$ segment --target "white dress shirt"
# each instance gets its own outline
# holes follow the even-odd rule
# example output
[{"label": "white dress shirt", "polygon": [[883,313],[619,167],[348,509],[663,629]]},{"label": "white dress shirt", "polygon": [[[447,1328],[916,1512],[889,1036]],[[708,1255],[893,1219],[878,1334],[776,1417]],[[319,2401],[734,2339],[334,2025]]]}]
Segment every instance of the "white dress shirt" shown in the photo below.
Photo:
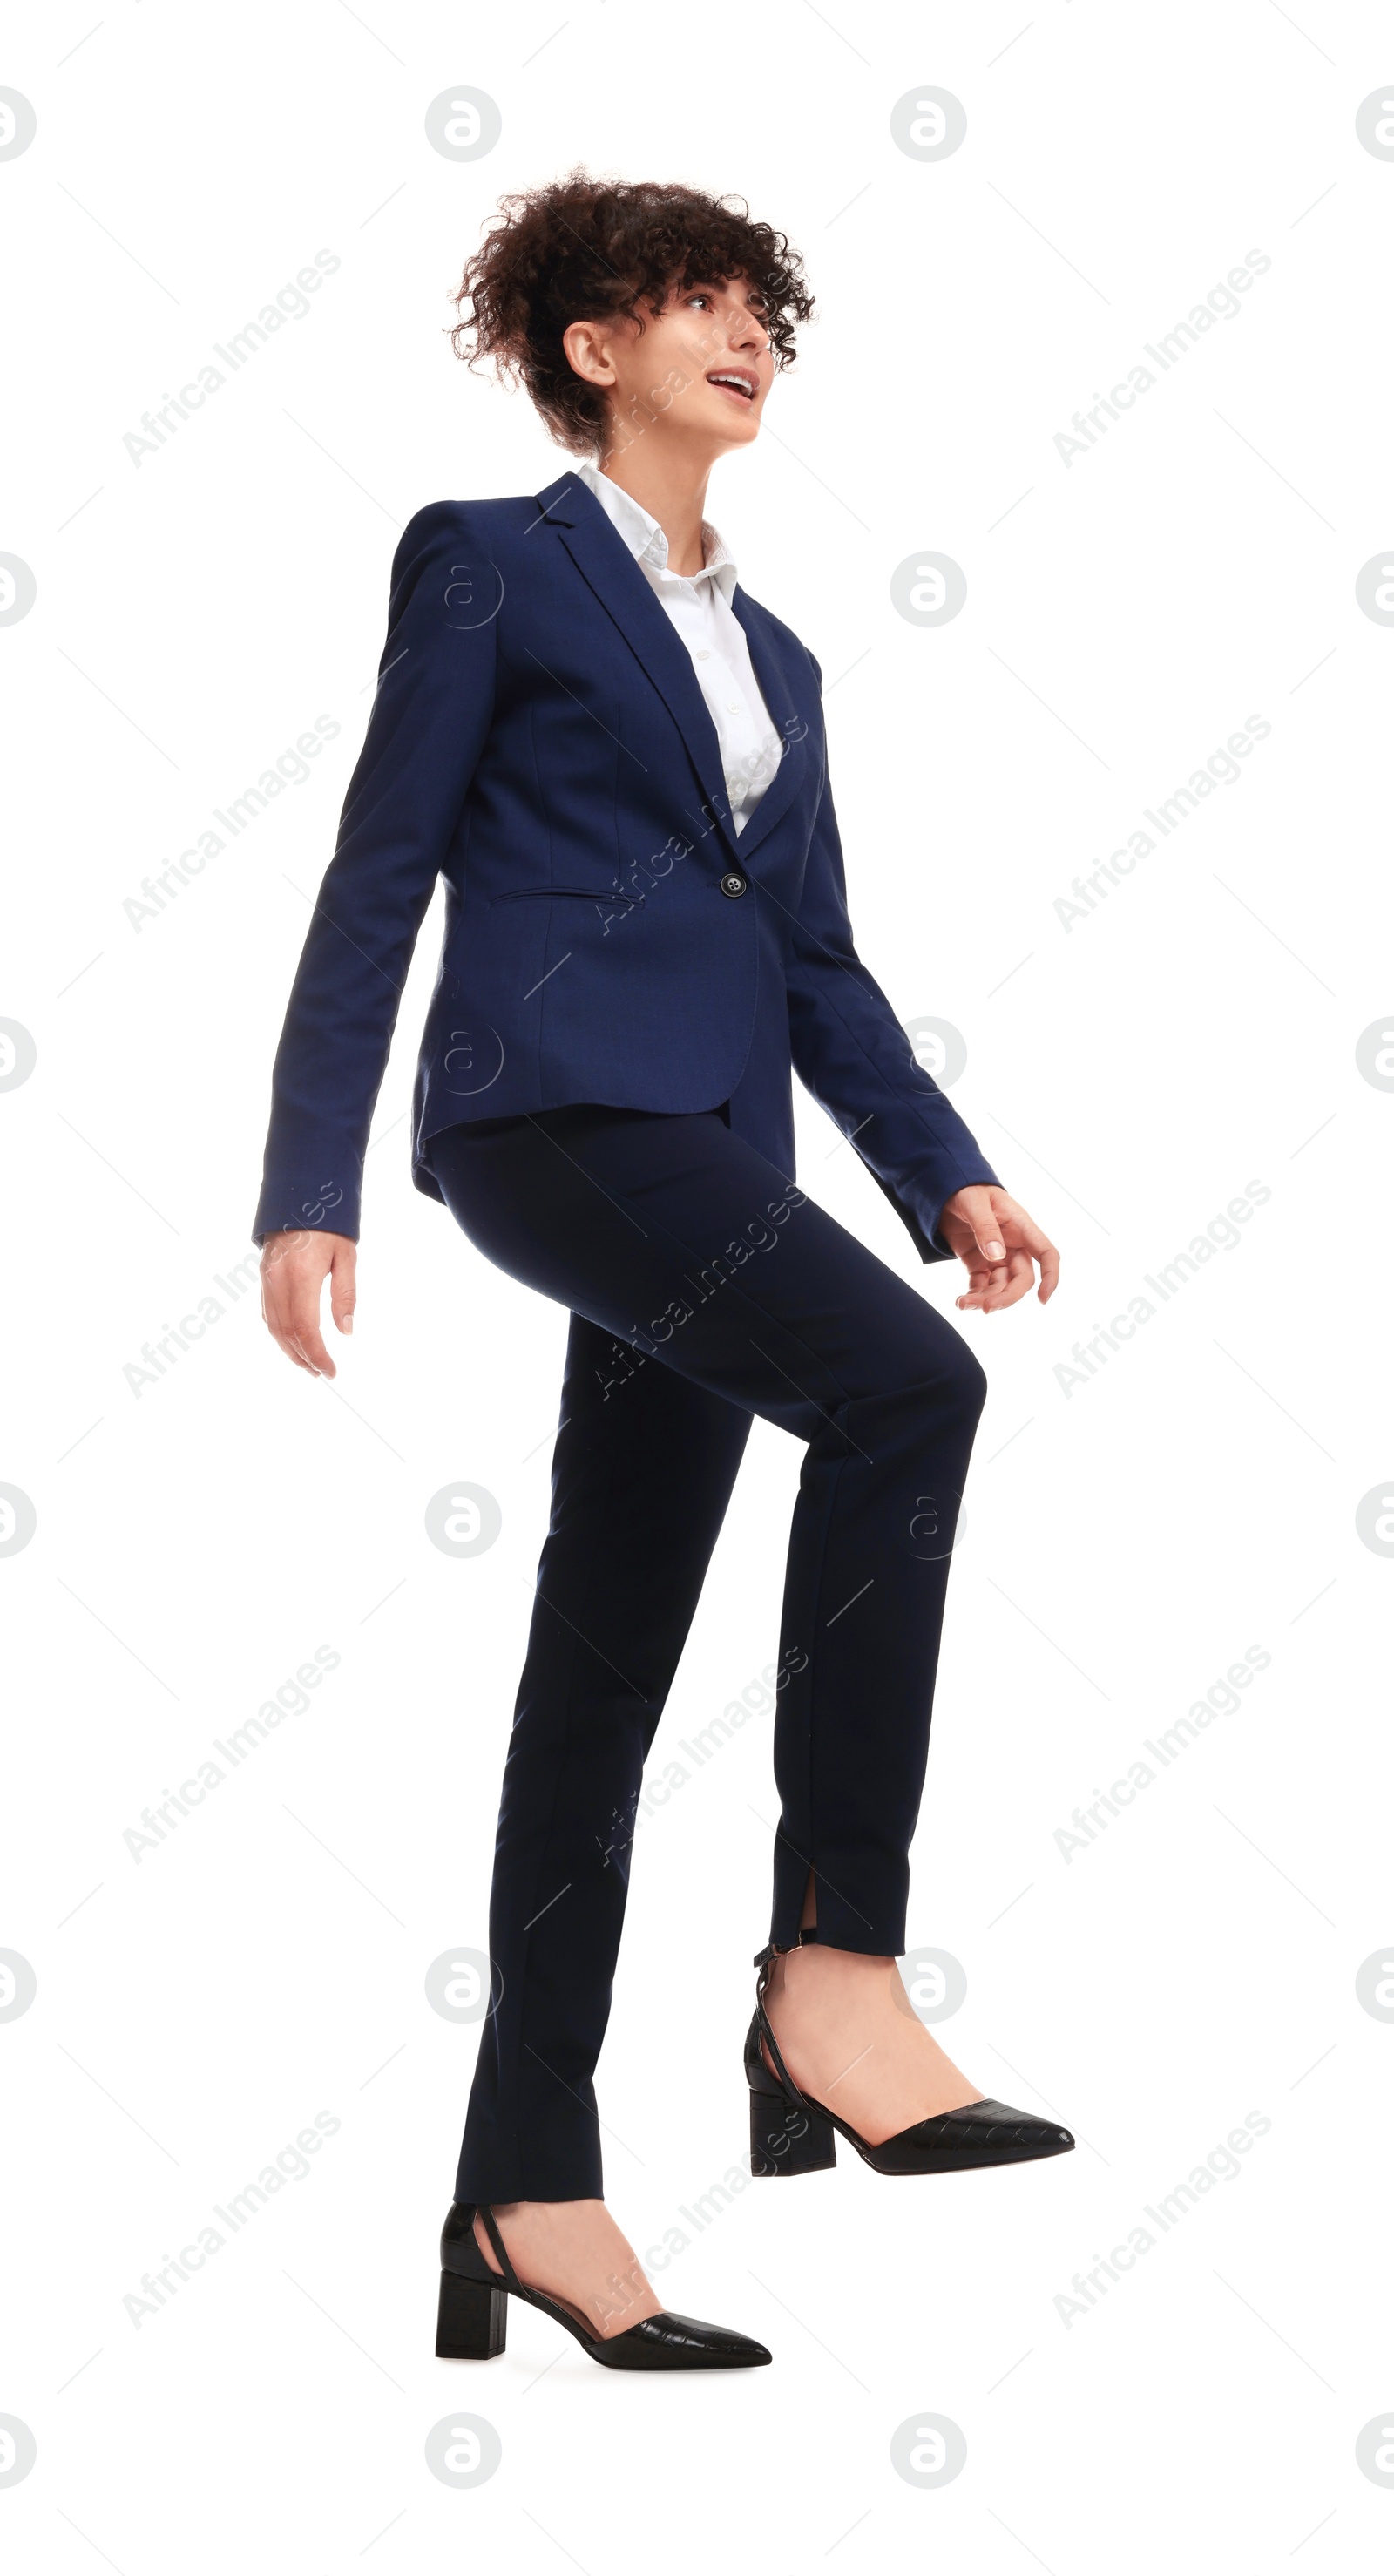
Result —
[{"label": "white dress shirt", "polygon": [[730,605],[738,570],[716,528],[703,522],[704,568],[687,577],[668,570],[668,541],[659,523],[616,483],[588,461],[575,468],[576,477],[594,494],[646,577],[689,654],[716,731],[734,827],[739,836],[778,767],[782,748],[753,671],[745,632]]}]

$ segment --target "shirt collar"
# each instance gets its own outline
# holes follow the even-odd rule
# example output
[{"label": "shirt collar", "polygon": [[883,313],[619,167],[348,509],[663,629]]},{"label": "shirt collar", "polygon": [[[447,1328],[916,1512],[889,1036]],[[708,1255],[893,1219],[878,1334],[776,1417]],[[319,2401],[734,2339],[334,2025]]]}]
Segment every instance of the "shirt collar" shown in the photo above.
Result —
[{"label": "shirt collar", "polygon": [[588,459],[573,470],[576,478],[594,495],[634,558],[647,571],[672,584],[685,580],[695,585],[709,580],[729,603],[738,579],[737,566],[718,530],[708,522],[703,522],[704,567],[700,573],[683,577],[668,571],[668,541],[661,526],[642,505]]}]

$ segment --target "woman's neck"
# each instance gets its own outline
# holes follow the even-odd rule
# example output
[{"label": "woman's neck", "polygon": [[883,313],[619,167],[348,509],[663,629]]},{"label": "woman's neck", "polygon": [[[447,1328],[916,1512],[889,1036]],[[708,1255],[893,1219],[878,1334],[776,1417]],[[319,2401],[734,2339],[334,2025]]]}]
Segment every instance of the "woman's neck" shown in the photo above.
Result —
[{"label": "woman's neck", "polygon": [[600,461],[600,470],[657,520],[667,540],[669,570],[689,576],[704,569],[703,525],[710,460],[697,467],[684,455],[664,455],[661,446],[640,436],[626,448],[612,447]]}]

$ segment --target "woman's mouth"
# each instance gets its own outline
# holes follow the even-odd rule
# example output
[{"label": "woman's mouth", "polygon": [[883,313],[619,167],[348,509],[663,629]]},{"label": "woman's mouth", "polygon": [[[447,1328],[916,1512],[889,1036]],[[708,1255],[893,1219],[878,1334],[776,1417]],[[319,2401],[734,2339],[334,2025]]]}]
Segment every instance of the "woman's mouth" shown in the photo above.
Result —
[{"label": "woman's mouth", "polygon": [[748,406],[753,403],[758,392],[758,379],[754,373],[740,368],[728,368],[709,372],[705,380],[715,388],[721,390],[728,398]]}]

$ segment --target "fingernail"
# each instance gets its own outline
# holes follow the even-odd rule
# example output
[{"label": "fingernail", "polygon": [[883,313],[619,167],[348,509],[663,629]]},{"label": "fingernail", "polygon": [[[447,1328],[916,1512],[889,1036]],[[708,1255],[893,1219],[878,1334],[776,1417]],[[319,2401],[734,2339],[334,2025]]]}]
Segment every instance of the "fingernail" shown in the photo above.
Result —
[{"label": "fingernail", "polygon": [[986,1245],[985,1249],[988,1259],[1000,1259],[1004,1257],[1004,1247],[1000,1242],[992,1241]]}]

